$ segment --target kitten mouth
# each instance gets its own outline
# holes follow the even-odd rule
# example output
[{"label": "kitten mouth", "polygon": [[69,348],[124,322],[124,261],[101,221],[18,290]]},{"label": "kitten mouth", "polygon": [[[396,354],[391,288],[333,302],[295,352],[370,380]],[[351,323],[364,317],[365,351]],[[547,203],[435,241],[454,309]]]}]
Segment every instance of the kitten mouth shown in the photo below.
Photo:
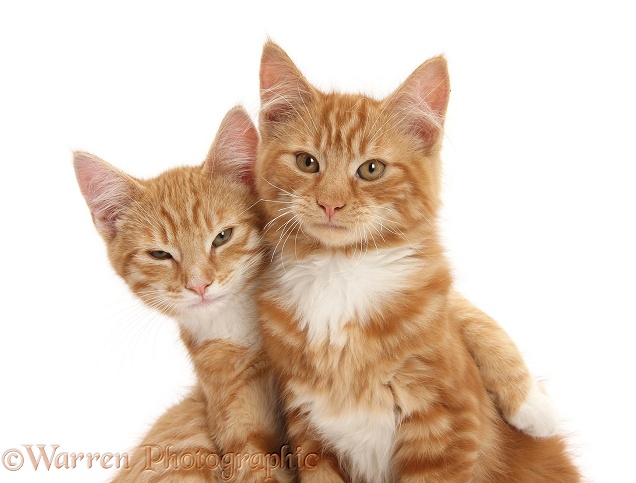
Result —
[{"label": "kitten mouth", "polygon": [[327,223],[323,223],[315,224],[314,227],[322,230],[335,231],[341,232],[350,230],[347,226],[340,225],[329,222]]},{"label": "kitten mouth", "polygon": [[208,307],[215,304],[221,300],[225,298],[225,296],[223,295],[217,295],[219,296],[209,297],[205,297],[201,299],[198,300],[192,304],[192,306],[197,308]]}]

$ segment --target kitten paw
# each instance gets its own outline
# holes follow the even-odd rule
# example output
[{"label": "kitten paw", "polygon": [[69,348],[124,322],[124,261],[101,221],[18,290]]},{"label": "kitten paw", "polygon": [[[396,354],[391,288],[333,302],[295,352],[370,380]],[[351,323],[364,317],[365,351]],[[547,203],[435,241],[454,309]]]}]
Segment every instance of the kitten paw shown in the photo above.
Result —
[{"label": "kitten paw", "polygon": [[525,401],[516,413],[507,419],[510,424],[521,431],[534,437],[545,438],[556,435],[559,423],[557,411],[548,395],[543,391],[535,380],[531,389]]}]

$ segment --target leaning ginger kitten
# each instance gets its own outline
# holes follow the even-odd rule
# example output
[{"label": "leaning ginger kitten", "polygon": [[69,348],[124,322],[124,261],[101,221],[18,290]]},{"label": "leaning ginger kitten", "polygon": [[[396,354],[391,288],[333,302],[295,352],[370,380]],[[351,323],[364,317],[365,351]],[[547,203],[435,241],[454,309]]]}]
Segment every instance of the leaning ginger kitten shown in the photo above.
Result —
[{"label": "leaning ginger kitten", "polygon": [[[275,202],[264,204],[271,228],[266,235],[281,261],[271,266],[258,294],[263,341],[280,381],[291,445],[323,455],[314,471],[299,470],[300,482],[470,482],[479,483],[576,482],[580,479],[559,436],[537,440],[506,425],[488,394],[489,389],[513,424],[535,431],[534,423],[542,421],[543,395],[530,378],[519,355],[499,327],[452,290],[452,276],[439,241],[436,219],[440,203],[440,153],[443,123],[450,90],[444,58],[434,58],[420,66],[389,98],[379,101],[364,96],[322,92],[310,85],[283,51],[270,41],[264,48],[261,69],[261,142],[256,167],[257,189],[261,198]],[[500,350],[497,343],[509,344]]]},{"label": "leaning ginger kitten", "polygon": [[[189,351],[198,379],[197,386],[189,397],[171,409],[158,421],[133,455],[130,469],[122,469],[116,478],[116,482],[141,481],[232,481],[249,482],[272,481],[286,482],[292,479],[287,470],[266,465],[265,454],[280,454],[282,434],[273,375],[262,351],[253,295],[264,258],[260,243],[260,221],[253,207],[256,201],[252,188],[252,169],[258,137],[250,118],[242,108],[234,108],[226,116],[203,166],[172,169],[151,180],[135,179],[88,153],[75,152],[75,169],[81,190],[91,211],[96,228],[106,243],[111,264],[138,297],[149,306],[175,318],[181,327],[181,335]],[[180,454],[200,454],[207,463],[190,469],[179,468],[173,463],[157,462],[149,471],[146,448],[153,445]],[[251,461],[222,469],[213,457],[255,455]],[[158,448],[151,458],[159,459]]]}]

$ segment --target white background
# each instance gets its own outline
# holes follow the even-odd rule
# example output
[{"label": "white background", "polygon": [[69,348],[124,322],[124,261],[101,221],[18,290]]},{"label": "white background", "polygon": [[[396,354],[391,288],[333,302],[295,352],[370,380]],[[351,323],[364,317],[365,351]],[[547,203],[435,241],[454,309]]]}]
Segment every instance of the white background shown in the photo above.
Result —
[{"label": "white background", "polygon": [[[636,85],[633,13],[613,2],[535,2],[525,8],[514,2],[329,2],[110,2],[62,1],[2,1],[0,8],[0,197],[1,221],[0,452],[27,444],[60,444],[60,451],[122,453],[130,449],[165,408],[178,401],[194,378],[172,323],[137,305],[110,267],[75,180],[70,159],[72,149],[85,149],[138,176],[152,176],[176,164],[200,163],[226,110],[242,102],[255,118],[258,111],[258,68],[262,44],[269,35],[280,44],[316,86],[386,95],[427,57],[445,52],[450,65],[452,88],[444,152],[445,166],[443,230],[460,289],[501,323],[521,348],[534,373],[544,379],[558,407],[578,461],[589,481],[611,482],[633,481],[634,436],[634,373],[633,325],[635,321],[634,149]],[[34,471],[28,462],[16,473],[0,468],[0,482],[99,482],[114,474],[101,469]]]}]

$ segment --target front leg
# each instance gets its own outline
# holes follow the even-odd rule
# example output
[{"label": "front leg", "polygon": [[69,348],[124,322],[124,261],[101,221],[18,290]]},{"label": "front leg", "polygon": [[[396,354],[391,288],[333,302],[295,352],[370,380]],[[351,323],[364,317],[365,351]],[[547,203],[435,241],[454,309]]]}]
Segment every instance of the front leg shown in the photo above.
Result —
[{"label": "front leg", "polygon": [[280,458],[283,431],[281,418],[277,403],[277,389],[271,368],[261,349],[243,347],[223,341],[206,341],[195,350],[190,351],[207,401],[208,423],[211,433],[217,443],[226,462],[222,476],[227,481],[248,483],[257,482],[285,483],[293,481],[293,473]]},{"label": "front leg", "polygon": [[268,373],[252,374],[252,379],[226,400],[225,407],[217,416],[223,424],[217,426],[215,438],[224,455],[233,454],[234,462],[233,475],[227,471],[222,476],[233,482],[250,483],[264,482],[273,483],[287,483],[293,481],[293,470],[285,466],[286,462],[280,455],[284,447],[282,440],[282,426],[276,406],[276,393],[274,389],[274,381]]},{"label": "front leg", "polygon": [[459,417],[442,404],[437,404],[425,411],[421,410],[403,419],[397,430],[394,451],[395,482],[403,483],[472,483],[479,450],[479,445],[474,417]]},{"label": "front leg", "polygon": [[461,345],[453,342],[458,339],[456,334],[449,332],[437,338],[438,345],[421,354],[406,359],[391,380],[391,389],[393,394],[398,422],[393,450],[394,481],[402,483],[468,483],[474,481],[480,453],[492,443],[492,433],[489,429],[490,405],[476,367]]},{"label": "front leg", "polygon": [[320,443],[309,423],[307,415],[303,413],[298,409],[293,409],[287,417],[287,430],[291,448],[296,451],[297,458],[294,458],[298,473],[298,481],[304,483],[343,483],[347,481],[340,467],[337,457]]}]

